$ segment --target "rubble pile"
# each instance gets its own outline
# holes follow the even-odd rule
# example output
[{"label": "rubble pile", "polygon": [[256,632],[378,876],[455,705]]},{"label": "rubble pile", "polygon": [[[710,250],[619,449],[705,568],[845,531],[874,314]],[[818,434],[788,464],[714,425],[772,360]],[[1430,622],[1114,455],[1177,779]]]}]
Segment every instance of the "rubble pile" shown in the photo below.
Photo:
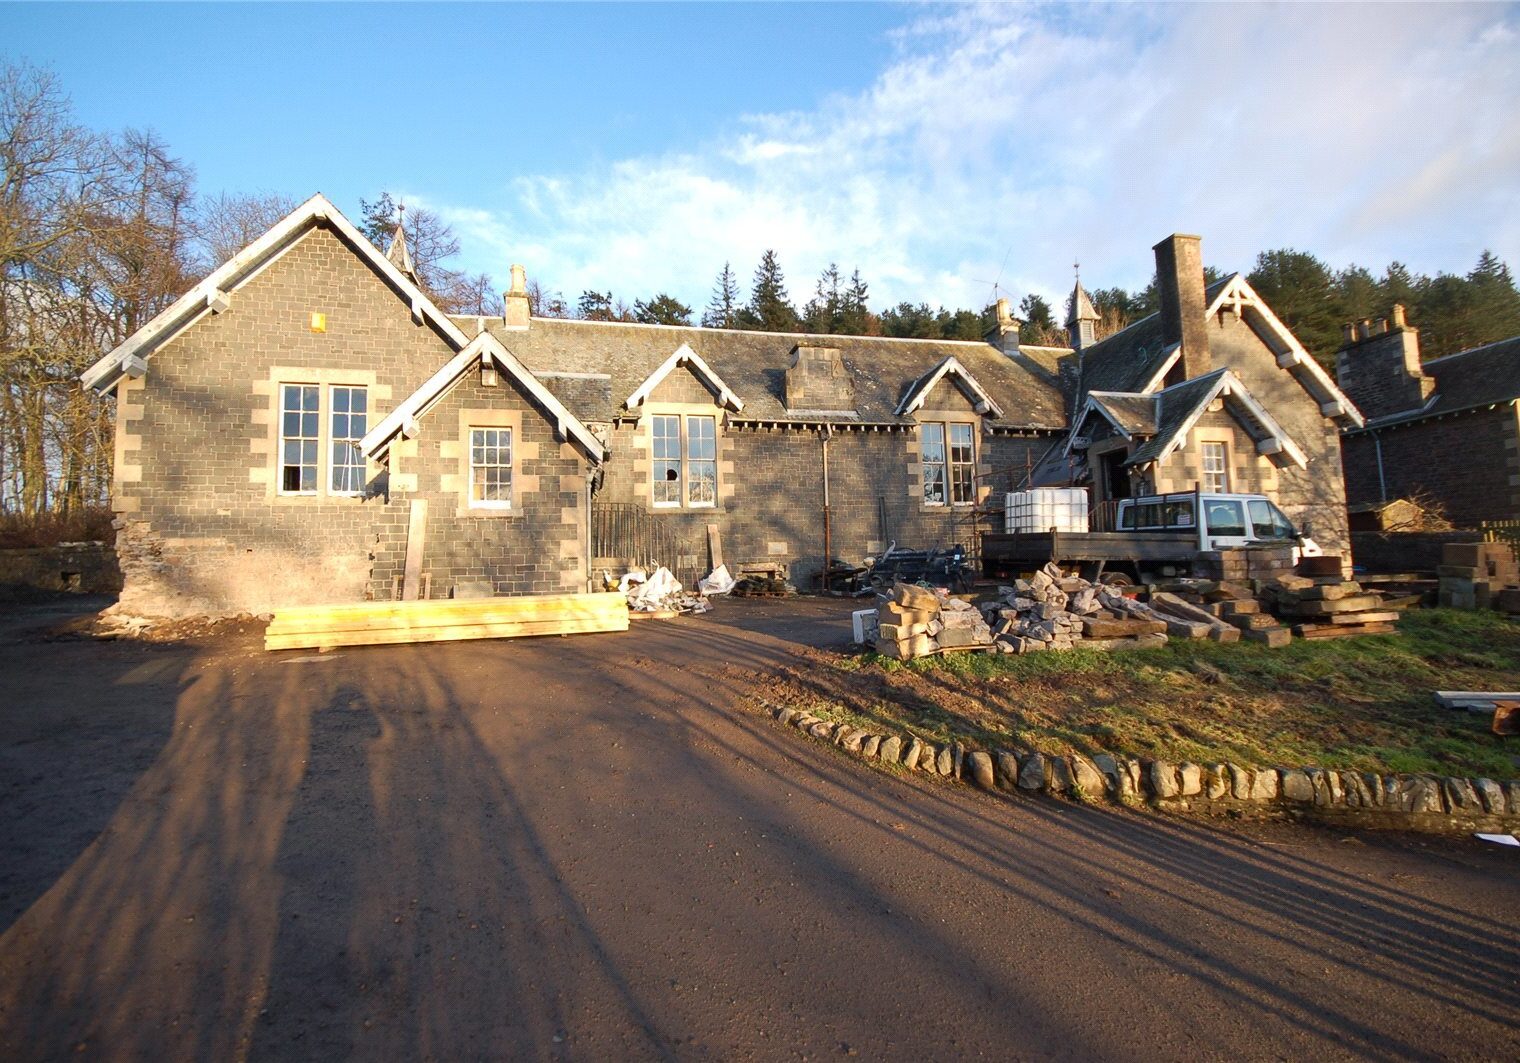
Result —
[{"label": "rubble pile", "polygon": [[947,649],[990,648],[994,642],[992,631],[977,608],[969,602],[951,596],[947,590],[900,583],[893,586],[891,599],[878,610],[876,648],[885,655],[905,660],[932,655]]},{"label": "rubble pile", "polygon": [[1018,653],[1070,649],[1078,645],[1096,649],[1114,649],[1161,645],[1167,641],[1166,623],[1115,589],[1095,584],[1076,576],[1068,576],[1052,562],[1026,580],[1018,579],[1012,587],[999,587],[1000,602],[984,607],[997,639]]},{"label": "rubble pile", "polygon": [[661,615],[688,613],[697,614],[706,612],[711,608],[704,595],[695,595],[685,591],[682,585],[667,568],[660,566],[651,574],[640,568],[631,569],[614,584],[609,574],[604,573],[604,582],[611,585],[626,597],[630,613],[645,613]]}]

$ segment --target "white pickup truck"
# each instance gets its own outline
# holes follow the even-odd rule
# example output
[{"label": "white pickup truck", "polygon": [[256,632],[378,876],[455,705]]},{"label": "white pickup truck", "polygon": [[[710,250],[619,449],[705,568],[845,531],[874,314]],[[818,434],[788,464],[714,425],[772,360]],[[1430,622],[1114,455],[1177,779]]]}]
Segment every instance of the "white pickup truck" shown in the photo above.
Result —
[{"label": "white pickup truck", "polygon": [[1035,530],[982,534],[982,564],[987,575],[1000,578],[1050,562],[1077,566],[1086,572],[1136,578],[1187,571],[1199,553],[1242,546],[1292,545],[1295,560],[1323,553],[1305,528],[1300,529],[1265,495],[1189,492],[1124,499],[1113,509],[1112,530],[1088,531]]}]

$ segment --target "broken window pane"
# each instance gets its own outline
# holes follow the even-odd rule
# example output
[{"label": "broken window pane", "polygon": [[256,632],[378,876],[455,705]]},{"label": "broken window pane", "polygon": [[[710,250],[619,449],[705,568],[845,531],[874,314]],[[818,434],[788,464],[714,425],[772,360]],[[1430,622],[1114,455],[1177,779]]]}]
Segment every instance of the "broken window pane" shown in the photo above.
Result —
[{"label": "broken window pane", "polygon": [[280,490],[287,493],[313,493],[317,490],[318,470],[319,415],[316,411],[319,403],[320,391],[316,385],[286,384],[281,387],[281,422],[282,432]]}]

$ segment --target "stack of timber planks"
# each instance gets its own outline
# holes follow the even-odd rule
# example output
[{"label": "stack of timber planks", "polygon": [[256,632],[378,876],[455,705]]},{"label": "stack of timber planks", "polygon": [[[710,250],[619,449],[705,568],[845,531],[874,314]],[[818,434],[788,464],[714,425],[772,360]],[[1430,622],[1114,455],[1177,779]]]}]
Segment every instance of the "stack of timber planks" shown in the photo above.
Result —
[{"label": "stack of timber planks", "polygon": [[1279,577],[1262,588],[1262,597],[1278,615],[1294,623],[1293,634],[1304,639],[1330,639],[1391,632],[1400,615],[1396,609],[1389,608],[1382,595],[1364,589],[1359,583],[1336,576],[1290,576]]},{"label": "stack of timber planks", "polygon": [[619,631],[627,631],[630,619],[625,597],[616,593],[567,594],[452,600],[373,602],[338,605],[293,607],[277,611],[264,634],[266,650],[415,643]]}]

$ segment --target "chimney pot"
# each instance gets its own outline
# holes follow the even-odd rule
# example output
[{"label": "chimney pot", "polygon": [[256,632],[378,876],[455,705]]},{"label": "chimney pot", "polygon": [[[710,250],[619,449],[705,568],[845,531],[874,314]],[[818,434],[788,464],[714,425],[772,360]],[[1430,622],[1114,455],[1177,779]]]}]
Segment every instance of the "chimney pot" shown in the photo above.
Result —
[{"label": "chimney pot", "polygon": [[1357,329],[1357,335],[1360,340],[1365,340],[1371,337],[1371,323],[1370,319],[1362,319],[1358,322]]},{"label": "chimney pot", "polygon": [[510,268],[510,288],[504,295],[503,323],[506,328],[515,329],[527,329],[530,325],[531,309],[526,287],[525,268],[519,264],[512,264]]},{"label": "chimney pot", "polygon": [[1406,314],[1406,308],[1401,304],[1394,304],[1391,310],[1391,321],[1394,328],[1401,329],[1407,327]]},{"label": "chimney pot", "polygon": [[1346,322],[1342,324],[1343,338],[1343,345],[1349,346],[1354,343],[1356,338],[1354,322]]}]

